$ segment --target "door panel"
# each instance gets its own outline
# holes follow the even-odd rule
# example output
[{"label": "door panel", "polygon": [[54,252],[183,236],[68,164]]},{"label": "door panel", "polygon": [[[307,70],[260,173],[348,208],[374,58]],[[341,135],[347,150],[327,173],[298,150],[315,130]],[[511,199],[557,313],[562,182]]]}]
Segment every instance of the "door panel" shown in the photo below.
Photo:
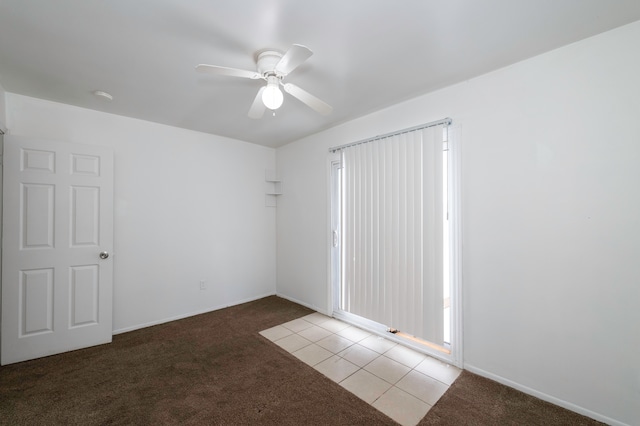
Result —
[{"label": "door panel", "polygon": [[71,287],[70,291],[71,307],[70,311],[71,315],[70,322],[70,327],[75,327],[96,324],[98,319],[99,283],[98,281],[99,265],[87,265],[84,266],[71,267]]},{"label": "door panel", "polygon": [[110,148],[4,136],[3,193],[2,327],[1,362],[6,364],[109,342],[112,335],[112,258],[100,259],[100,251],[112,252],[113,246],[113,153]]},{"label": "door panel", "polygon": [[[55,173],[54,167],[55,165],[55,152],[42,150],[26,149],[26,148],[21,151],[22,163],[21,171],[31,171],[47,173]],[[10,136],[6,137],[10,139]]]},{"label": "door panel", "polygon": [[99,247],[99,225],[100,191],[100,187],[85,187],[75,186],[71,188],[71,208],[70,225],[72,232],[71,247],[89,246]]},{"label": "door panel", "polygon": [[20,203],[21,219],[20,228],[22,249],[32,249],[53,248],[54,223],[54,185],[30,184],[21,184],[22,189]]},{"label": "door panel", "polygon": [[20,283],[19,320],[21,322],[20,333],[20,337],[38,334],[53,332],[53,269],[47,267],[46,269],[30,270],[23,270],[20,274]]}]

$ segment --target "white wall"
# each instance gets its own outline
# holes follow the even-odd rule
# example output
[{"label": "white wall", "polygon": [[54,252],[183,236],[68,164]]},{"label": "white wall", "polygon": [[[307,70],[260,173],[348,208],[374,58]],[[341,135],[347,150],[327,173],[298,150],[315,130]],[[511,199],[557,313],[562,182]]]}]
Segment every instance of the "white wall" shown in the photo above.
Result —
[{"label": "white wall", "polygon": [[0,131],[5,131],[6,127],[6,93],[2,86],[0,84]]},{"label": "white wall", "polygon": [[449,116],[462,133],[462,174],[464,367],[572,409],[614,424],[636,424],[640,418],[640,308],[640,57],[638,53],[640,21],[627,26],[370,115],[282,147],[277,152],[278,167],[287,191],[279,199],[277,222],[278,244],[278,293],[325,312],[329,310],[327,293],[329,240],[327,148]]},{"label": "white wall", "polygon": [[[115,152],[114,330],[118,332],[218,308],[275,293],[275,208],[265,207],[265,169],[275,169],[275,150],[239,141],[7,93],[8,128],[10,134],[113,147]],[[206,280],[207,290],[199,290],[200,279]]]}]

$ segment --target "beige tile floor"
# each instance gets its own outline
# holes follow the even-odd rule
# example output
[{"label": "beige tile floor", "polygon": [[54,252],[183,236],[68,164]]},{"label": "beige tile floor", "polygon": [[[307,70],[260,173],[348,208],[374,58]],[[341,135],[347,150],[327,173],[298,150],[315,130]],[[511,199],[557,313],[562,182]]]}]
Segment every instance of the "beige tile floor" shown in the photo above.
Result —
[{"label": "beige tile floor", "polygon": [[418,423],[460,374],[459,369],[428,356],[343,322],[318,313],[314,313],[265,330],[260,334],[323,374],[402,425],[412,426]]}]

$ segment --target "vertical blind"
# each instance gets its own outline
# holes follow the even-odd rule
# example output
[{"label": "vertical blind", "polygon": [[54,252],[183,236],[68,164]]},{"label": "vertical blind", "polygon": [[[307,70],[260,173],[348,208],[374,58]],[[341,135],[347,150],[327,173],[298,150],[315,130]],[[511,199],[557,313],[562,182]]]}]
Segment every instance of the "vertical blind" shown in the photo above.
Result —
[{"label": "vertical blind", "polygon": [[443,149],[443,124],[389,136],[365,143],[341,147],[343,171],[341,204],[342,208],[340,309],[437,344],[443,344],[443,181],[442,167]]}]

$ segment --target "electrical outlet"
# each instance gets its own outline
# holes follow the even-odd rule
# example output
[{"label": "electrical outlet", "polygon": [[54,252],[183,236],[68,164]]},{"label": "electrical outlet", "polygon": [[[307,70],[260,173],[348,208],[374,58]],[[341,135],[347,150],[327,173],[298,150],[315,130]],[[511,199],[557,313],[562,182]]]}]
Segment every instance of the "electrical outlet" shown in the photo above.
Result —
[{"label": "electrical outlet", "polygon": [[200,290],[205,290],[206,288],[206,284],[205,280],[200,280],[199,286],[200,284]]}]

